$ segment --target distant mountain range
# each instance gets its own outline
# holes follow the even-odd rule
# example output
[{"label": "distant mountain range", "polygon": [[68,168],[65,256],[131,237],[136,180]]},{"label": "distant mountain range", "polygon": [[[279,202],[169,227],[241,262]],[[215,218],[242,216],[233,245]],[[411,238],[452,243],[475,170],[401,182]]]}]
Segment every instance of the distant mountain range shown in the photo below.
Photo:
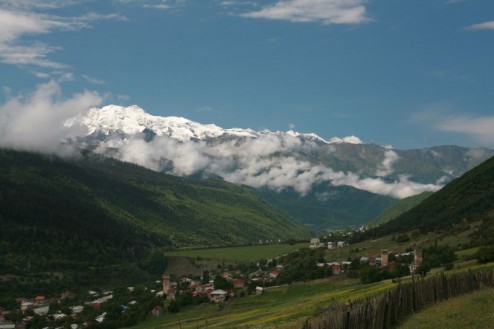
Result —
[{"label": "distant mountain range", "polygon": [[326,140],[312,133],[258,131],[238,128],[224,129],[213,124],[204,125],[183,118],[151,116],[138,106],[123,107],[111,105],[99,109],[95,108],[64,122],[65,129],[75,132],[63,143],[86,149],[124,161],[138,164],[154,170],[180,176],[222,179],[233,183],[255,187],[260,196],[291,214],[304,223],[321,228],[363,224],[375,219],[379,213],[397,200],[426,192],[438,191],[445,184],[493,155],[494,151],[486,148],[468,148],[451,145],[412,150],[396,150],[391,147],[364,143],[356,136]]}]

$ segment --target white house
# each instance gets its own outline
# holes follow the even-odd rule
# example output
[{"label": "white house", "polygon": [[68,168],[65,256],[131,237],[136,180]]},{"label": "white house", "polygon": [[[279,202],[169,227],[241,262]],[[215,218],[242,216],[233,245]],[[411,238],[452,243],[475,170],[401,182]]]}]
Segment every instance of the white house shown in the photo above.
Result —
[{"label": "white house", "polygon": [[227,294],[227,292],[221,289],[217,289],[219,290],[215,290],[210,293],[210,300],[213,302],[217,303],[224,302],[226,298]]},{"label": "white house", "polygon": [[33,310],[35,314],[40,315],[46,315],[49,311],[49,306],[43,306],[45,307],[34,308]]}]

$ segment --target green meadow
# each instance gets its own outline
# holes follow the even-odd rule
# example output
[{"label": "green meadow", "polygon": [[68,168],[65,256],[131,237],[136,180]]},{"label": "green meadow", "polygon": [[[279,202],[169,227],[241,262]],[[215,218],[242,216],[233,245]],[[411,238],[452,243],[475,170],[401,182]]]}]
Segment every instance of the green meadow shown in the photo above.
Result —
[{"label": "green meadow", "polygon": [[494,289],[491,288],[475,292],[471,294],[451,299],[416,314],[405,321],[399,328],[402,329],[427,329],[431,328],[438,329],[468,329],[472,328],[481,329],[490,329],[494,327]]},{"label": "green meadow", "polygon": [[360,285],[358,279],[349,279],[342,276],[338,277],[334,276],[330,278],[271,289],[268,289],[263,295],[246,295],[232,300],[222,308],[211,304],[195,306],[183,309],[177,314],[171,314],[167,313],[162,316],[151,319],[135,327],[135,329],[180,328],[300,328],[304,320],[315,314],[316,309],[328,306],[332,301],[346,302],[350,298],[359,298],[380,293],[395,285],[389,280],[369,285]]},{"label": "green meadow", "polygon": [[305,243],[289,244],[263,244],[247,246],[209,248],[172,251],[166,252],[166,256],[176,256],[189,257],[193,259],[201,259],[213,263],[223,263],[228,264],[245,261],[257,261],[261,259],[270,259],[302,248],[306,248],[309,246],[309,242]]}]

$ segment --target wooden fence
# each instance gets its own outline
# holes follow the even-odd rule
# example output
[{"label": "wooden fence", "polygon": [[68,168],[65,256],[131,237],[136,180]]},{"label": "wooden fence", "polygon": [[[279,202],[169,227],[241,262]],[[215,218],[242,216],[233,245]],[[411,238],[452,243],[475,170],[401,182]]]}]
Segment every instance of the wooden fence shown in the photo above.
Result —
[{"label": "wooden fence", "polygon": [[416,276],[409,282],[401,284],[380,295],[355,301],[350,304],[344,304],[334,303],[314,317],[304,322],[303,329],[383,329],[394,328],[406,317],[431,305],[442,301],[487,287],[494,287],[493,269],[489,270],[471,271],[449,275],[441,274],[425,278]]}]

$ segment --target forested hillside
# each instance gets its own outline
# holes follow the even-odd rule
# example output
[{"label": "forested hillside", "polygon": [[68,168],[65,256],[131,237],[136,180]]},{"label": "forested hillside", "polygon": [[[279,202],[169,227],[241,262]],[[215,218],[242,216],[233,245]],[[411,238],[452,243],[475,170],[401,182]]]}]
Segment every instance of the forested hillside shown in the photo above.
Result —
[{"label": "forested hillside", "polygon": [[442,230],[451,230],[456,227],[460,228],[473,221],[482,221],[483,223],[479,231],[479,243],[492,244],[494,241],[480,241],[485,238],[490,239],[494,236],[493,228],[494,216],[494,185],[494,157],[486,161],[462,176],[454,180],[439,191],[428,197],[418,205],[394,219],[363,234],[355,237],[355,239],[360,239],[392,233],[408,231],[418,229],[423,232]]},{"label": "forested hillside", "polygon": [[152,250],[165,249],[184,246],[245,244],[262,240],[272,240],[308,237],[308,231],[288,215],[270,206],[255,195],[251,190],[220,181],[194,180],[165,175],[131,164],[87,154],[71,160],[63,160],[57,157],[0,149],[0,274],[22,274],[85,269],[91,265],[103,265],[146,262]]}]

